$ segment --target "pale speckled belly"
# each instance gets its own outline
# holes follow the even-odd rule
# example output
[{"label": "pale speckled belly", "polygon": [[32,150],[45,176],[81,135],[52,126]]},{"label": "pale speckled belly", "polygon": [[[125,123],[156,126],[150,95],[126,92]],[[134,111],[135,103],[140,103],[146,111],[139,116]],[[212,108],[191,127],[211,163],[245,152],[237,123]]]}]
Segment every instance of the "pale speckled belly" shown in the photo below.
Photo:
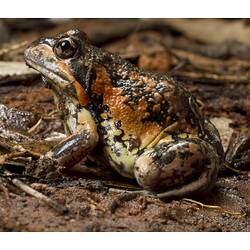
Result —
[{"label": "pale speckled belly", "polygon": [[136,159],[138,155],[139,147],[135,144],[136,138],[132,135],[127,136],[123,133],[122,129],[116,127],[113,120],[104,120],[101,124],[105,132],[102,136],[104,143],[104,153],[109,162],[110,166],[113,168],[123,176],[131,178],[134,178],[134,164]]}]

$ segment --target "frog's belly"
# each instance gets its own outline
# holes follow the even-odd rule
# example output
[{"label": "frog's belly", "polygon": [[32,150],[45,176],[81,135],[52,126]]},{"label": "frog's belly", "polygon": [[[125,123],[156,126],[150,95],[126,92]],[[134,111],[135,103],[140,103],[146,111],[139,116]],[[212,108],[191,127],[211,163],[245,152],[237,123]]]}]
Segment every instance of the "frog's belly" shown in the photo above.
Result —
[{"label": "frog's belly", "polygon": [[111,146],[105,146],[104,149],[104,153],[109,162],[110,166],[113,168],[123,176],[131,178],[134,178],[134,165],[137,155],[137,151],[135,150],[131,152],[129,151],[120,144],[117,143]]},{"label": "frog's belly", "polygon": [[126,136],[122,130],[123,129],[116,128],[114,124],[111,120],[105,120],[101,124],[105,132],[102,135],[102,139],[104,143],[104,155],[108,160],[111,167],[113,168],[123,176],[131,178],[134,178],[134,164],[139,152],[139,146],[136,145],[136,138],[132,135]]}]

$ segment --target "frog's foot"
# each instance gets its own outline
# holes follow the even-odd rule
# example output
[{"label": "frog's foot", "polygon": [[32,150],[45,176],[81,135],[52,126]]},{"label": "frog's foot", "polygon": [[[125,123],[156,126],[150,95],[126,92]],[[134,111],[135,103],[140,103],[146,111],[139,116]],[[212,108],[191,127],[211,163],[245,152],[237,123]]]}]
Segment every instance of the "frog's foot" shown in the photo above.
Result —
[{"label": "frog's foot", "polygon": [[188,196],[195,193],[198,194],[209,190],[216,181],[220,162],[219,158],[211,145],[204,141],[198,138],[194,138],[190,139],[184,139],[177,141],[164,142],[158,145],[154,148],[146,151],[136,160],[135,167],[135,176],[139,184],[146,190],[156,193],[156,196],[160,198],[167,198]]},{"label": "frog's foot", "polygon": [[52,159],[57,161],[58,164],[67,168],[68,169],[72,168],[74,166],[86,157],[89,152],[91,152],[96,145],[98,140],[98,134],[94,132],[90,129],[88,125],[87,125],[80,129],[66,138],[56,145],[53,149],[48,152],[47,152],[45,156]]}]

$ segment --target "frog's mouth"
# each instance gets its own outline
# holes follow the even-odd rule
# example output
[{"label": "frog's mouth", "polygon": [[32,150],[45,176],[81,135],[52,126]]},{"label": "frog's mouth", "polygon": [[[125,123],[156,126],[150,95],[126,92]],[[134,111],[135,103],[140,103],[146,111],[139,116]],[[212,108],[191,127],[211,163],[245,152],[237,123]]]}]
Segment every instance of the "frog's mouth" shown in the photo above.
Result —
[{"label": "frog's mouth", "polygon": [[40,73],[41,73],[42,77],[44,83],[50,87],[52,87],[52,85],[54,85],[59,88],[63,90],[64,90],[70,85],[71,81],[65,76],[59,73],[60,72],[58,69],[56,73],[55,71],[50,68],[48,68],[43,65],[42,66],[35,62],[29,59],[25,58],[25,59],[27,66],[34,69]]}]

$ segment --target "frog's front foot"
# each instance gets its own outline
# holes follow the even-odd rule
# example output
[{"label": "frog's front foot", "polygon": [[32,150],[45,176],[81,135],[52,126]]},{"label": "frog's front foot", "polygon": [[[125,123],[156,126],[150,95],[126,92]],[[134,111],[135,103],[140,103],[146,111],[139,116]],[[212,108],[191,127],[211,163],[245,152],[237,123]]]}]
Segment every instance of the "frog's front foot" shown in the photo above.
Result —
[{"label": "frog's front foot", "polygon": [[89,129],[81,129],[83,130],[79,130],[62,141],[57,145],[50,151],[44,155],[47,157],[57,161],[58,164],[63,166],[68,169],[72,167],[78,163],[90,152],[91,152],[96,145],[98,140],[98,134]]},{"label": "frog's front foot", "polygon": [[173,197],[188,196],[195,193],[198,194],[209,190],[216,181],[220,162],[219,157],[210,144],[198,138],[193,138],[191,139],[185,139],[177,141],[165,142],[158,145],[155,148],[146,150],[136,161],[135,166],[135,176],[138,182],[144,189],[157,193],[158,198],[168,198]]}]

